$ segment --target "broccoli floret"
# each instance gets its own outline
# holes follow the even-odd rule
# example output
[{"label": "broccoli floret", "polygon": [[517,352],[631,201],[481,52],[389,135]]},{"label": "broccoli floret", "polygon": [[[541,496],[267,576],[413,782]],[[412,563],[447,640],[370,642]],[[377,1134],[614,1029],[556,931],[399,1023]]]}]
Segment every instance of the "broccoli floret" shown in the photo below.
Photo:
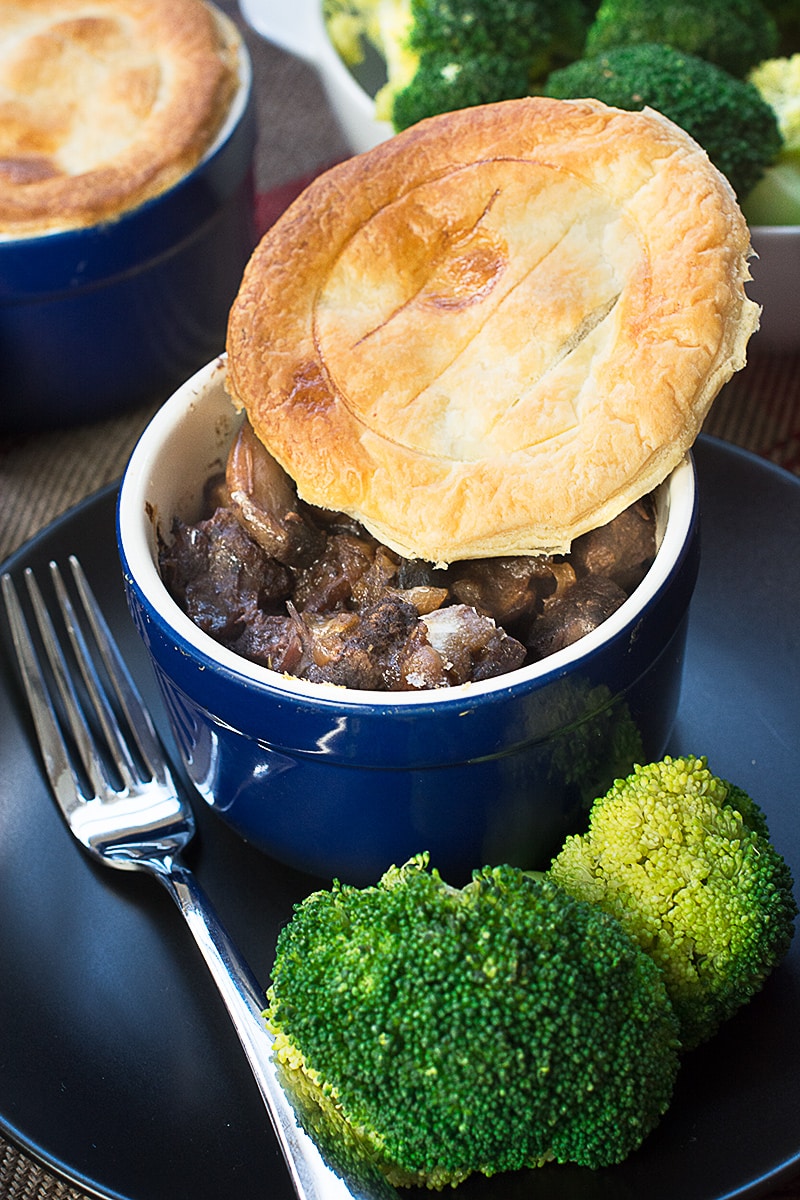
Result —
[{"label": "broccoli floret", "polygon": [[714,165],[726,176],[740,199],[748,194],[781,151],[782,139],[775,113],[750,82],[738,79],[707,61],[656,42],[617,48],[601,55],[581,59],[550,74],[545,89],[549,96],[563,99],[596,98],[613,107],[637,111],[647,106],[656,109],[690,134],[704,148]]},{"label": "broccoli floret", "polygon": [[749,80],[775,112],[783,139],[783,147],[775,164],[768,169],[763,178],[746,198],[743,207],[748,221],[755,225],[800,225],[800,52],[786,58],[770,59],[760,64],[749,74]]},{"label": "broccoli floret", "polygon": [[747,221],[752,226],[773,225],[800,226],[800,161],[781,160],[768,169],[761,180],[743,201],[742,208]]},{"label": "broccoli floret", "polygon": [[555,66],[581,54],[589,19],[583,0],[564,0],[557,6],[546,0],[379,0],[380,48],[387,62],[388,81],[376,98],[376,115],[391,120],[398,130],[419,119],[462,107],[522,96],[531,90],[532,80],[541,79]]},{"label": "broccoli floret", "polygon": [[638,767],[592,806],[587,833],[570,837],[550,868],[549,877],[577,897],[595,904],[618,919],[664,972],[667,989],[680,1022],[682,1046],[687,1050],[708,1039],[722,1023],[756,994],[790,947],[797,911],[790,870],[770,841],[764,814],[746,793],[711,773],[705,758],[687,756]]},{"label": "broccoli floret", "polygon": [[526,62],[488,53],[460,60],[448,54],[431,52],[422,55],[410,83],[392,95],[391,120],[396,130],[402,130],[431,115],[493,102],[499,99],[519,98],[528,94],[530,87],[529,71]]},{"label": "broccoli floret", "polygon": [[375,114],[378,119],[392,122],[394,98],[395,94],[410,83],[418,67],[420,56],[419,52],[411,47],[409,36],[414,23],[411,0],[376,0],[377,8],[376,21],[378,34],[373,43],[386,62],[387,83],[378,91],[375,102]]},{"label": "broccoli floret", "polygon": [[[509,57],[530,61],[532,51],[547,50],[569,27],[553,5],[539,0],[411,0],[413,23],[409,31],[409,44],[421,53],[448,51],[461,57],[501,51]],[[565,8],[582,24],[584,18],[581,4],[566,4]]]},{"label": "broccoli floret", "polygon": [[594,55],[618,46],[646,43],[662,43],[712,62],[737,77],[743,77],[758,63],[777,54],[778,30],[774,19],[759,0],[602,0],[594,22],[587,33],[585,54]]},{"label": "broccoli floret", "polygon": [[338,54],[348,66],[356,66],[364,60],[364,40],[377,44],[380,37],[378,10],[378,0],[323,0],[323,16],[330,39]]},{"label": "broccoli floret", "polygon": [[775,111],[783,141],[782,158],[794,156],[800,160],[800,52],[788,58],[776,58],[761,62],[749,75],[749,80],[757,89],[762,97]]},{"label": "broccoli floret", "polygon": [[360,889],[338,883],[303,900],[279,936],[267,1013],[280,1062],[318,1104],[324,1128],[340,1127],[398,1185],[419,1184],[438,1189],[480,1171],[488,1175],[554,1160],[598,1167],[623,1160],[656,1124],[670,1100],[679,1061],[675,1020],[658,968],[613,919],[562,891],[552,881],[535,879],[512,867],[484,868],[461,890],[446,884],[422,854],[402,867],[390,869],[376,886]]},{"label": "broccoli floret", "polygon": [[752,832],[756,833],[766,839],[770,839],[770,833],[766,816],[762,808],[753,800],[751,796],[738,786],[723,779],[722,783],[727,790],[724,800],[725,806],[734,809],[740,816],[746,827]]}]

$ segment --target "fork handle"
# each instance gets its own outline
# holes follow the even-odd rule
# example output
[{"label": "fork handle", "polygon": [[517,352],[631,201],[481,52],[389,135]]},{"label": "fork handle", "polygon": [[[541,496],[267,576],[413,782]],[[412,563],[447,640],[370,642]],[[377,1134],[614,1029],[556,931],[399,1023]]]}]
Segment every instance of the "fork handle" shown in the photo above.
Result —
[{"label": "fork handle", "polygon": [[326,1162],[316,1144],[300,1123],[289,1098],[281,1083],[272,1057],[273,1039],[263,1020],[264,1002],[258,984],[249,967],[219,920],[209,900],[192,872],[181,863],[173,859],[157,868],[156,874],[183,914],[223,999],[261,1092],[289,1170],[299,1200],[387,1200],[398,1195],[375,1170],[375,1182],[346,1180]]}]

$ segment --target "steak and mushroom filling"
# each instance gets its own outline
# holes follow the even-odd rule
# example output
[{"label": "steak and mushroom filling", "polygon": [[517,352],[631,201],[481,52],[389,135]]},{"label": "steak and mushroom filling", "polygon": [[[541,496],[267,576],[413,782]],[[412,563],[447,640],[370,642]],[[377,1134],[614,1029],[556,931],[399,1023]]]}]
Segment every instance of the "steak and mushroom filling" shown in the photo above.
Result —
[{"label": "steak and mushroom filling", "polygon": [[639,500],[610,523],[575,540],[568,555],[507,557],[457,562],[445,568],[399,557],[347,516],[310,507],[298,499],[293,484],[245,423],[230,452],[225,473],[208,482],[201,519],[195,523],[174,522],[171,544],[161,543],[159,561],[162,577],[173,598],[199,627],[227,648],[258,664],[307,680],[370,690],[415,690],[446,687],[500,675],[543,658],[584,636],[613,613],[643,578],[656,553],[655,507],[651,495]]}]

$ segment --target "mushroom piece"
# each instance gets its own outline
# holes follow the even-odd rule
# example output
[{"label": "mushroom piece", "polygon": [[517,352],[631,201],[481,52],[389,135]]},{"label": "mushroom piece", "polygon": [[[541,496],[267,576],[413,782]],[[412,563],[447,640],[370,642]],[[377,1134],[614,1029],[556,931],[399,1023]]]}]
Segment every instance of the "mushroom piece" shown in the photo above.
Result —
[{"label": "mushroom piece", "polygon": [[553,597],[545,607],[543,614],[533,621],[525,641],[533,660],[540,660],[566,647],[593,630],[611,615],[626,600],[626,593],[609,577],[589,575],[579,580],[561,594]]},{"label": "mushroom piece", "polygon": [[533,614],[540,606],[543,598],[553,592],[559,585],[558,568],[562,565],[550,556],[545,555],[473,560],[451,566],[452,592],[458,601],[494,618],[499,625],[509,625]]},{"label": "mushroom piece", "polygon": [[249,423],[245,420],[230,450],[226,466],[226,482],[232,510],[246,531],[272,558],[293,567],[309,563],[323,550],[324,536],[301,511],[294,483],[257,437]]}]

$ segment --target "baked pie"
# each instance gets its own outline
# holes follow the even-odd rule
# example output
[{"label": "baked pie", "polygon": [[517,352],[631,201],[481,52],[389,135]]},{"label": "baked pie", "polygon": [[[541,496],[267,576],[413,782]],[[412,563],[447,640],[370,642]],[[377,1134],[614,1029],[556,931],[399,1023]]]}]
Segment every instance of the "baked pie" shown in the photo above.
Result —
[{"label": "baked pie", "polygon": [[262,442],[296,484],[299,497],[312,505],[346,512],[399,555],[443,564],[463,559],[566,551],[575,537],[606,523],[658,485],[683,458],[722,384],[744,364],[746,342],[757,327],[759,309],[747,295],[749,232],[730,186],[691,137],[655,111],[623,112],[596,102],[530,97],[437,116],[326,172],[312,184],[263,238],[247,268],[228,323],[228,387]]},{"label": "baked pie", "polygon": [[91,225],[112,219],[172,186],[200,160],[223,124],[238,84],[238,35],[231,21],[201,0],[0,0],[0,234],[22,236]]}]

